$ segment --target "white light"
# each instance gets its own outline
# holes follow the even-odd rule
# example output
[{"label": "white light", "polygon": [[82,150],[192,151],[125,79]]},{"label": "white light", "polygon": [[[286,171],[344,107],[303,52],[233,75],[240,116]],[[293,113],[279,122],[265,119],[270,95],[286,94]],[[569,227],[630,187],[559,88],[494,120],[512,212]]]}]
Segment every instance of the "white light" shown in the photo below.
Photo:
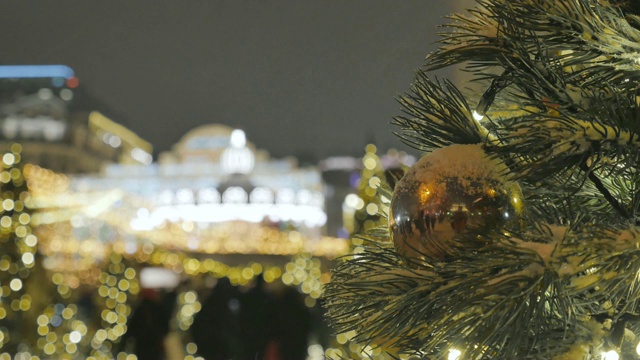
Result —
[{"label": "white light", "polygon": [[639,356],[640,354],[640,342],[639,342],[636,348],[636,351]]},{"label": "white light", "polygon": [[199,238],[189,238],[187,245],[188,248],[192,250],[194,250],[198,249],[200,242],[198,239]]},{"label": "white light", "polygon": [[163,268],[157,267],[145,267],[140,272],[140,283],[143,288],[153,289],[154,288],[163,288],[168,289],[175,288],[180,282],[180,276],[171,270]]},{"label": "white light", "polygon": [[4,136],[9,139],[12,139],[16,137],[18,133],[20,127],[17,119],[12,117],[10,117],[5,119],[4,123],[2,125],[2,131]]},{"label": "white light", "polygon": [[281,204],[290,204],[294,203],[295,197],[295,192],[291,189],[286,188],[278,191],[276,198],[276,203]]},{"label": "white light", "polygon": [[181,221],[190,221],[196,223],[216,223],[237,220],[259,223],[266,218],[303,223],[310,227],[318,227],[326,224],[327,216],[321,207],[306,205],[279,204],[224,203],[226,204],[206,204],[190,205],[162,206],[155,209],[148,218],[136,218],[131,221],[130,225],[133,230],[140,231],[150,230],[161,225],[166,221],[176,222]]},{"label": "white light", "polygon": [[308,360],[321,360],[325,359],[324,354],[324,350],[322,346],[318,344],[313,344],[308,347]]},{"label": "white light", "polygon": [[304,224],[308,227],[321,226],[327,223],[327,217],[324,212],[321,212],[314,215],[316,216],[310,217],[304,220]]},{"label": "white light", "polygon": [[12,279],[9,285],[10,289],[14,291],[19,291],[21,288],[22,290],[22,281],[19,279]]},{"label": "white light", "polygon": [[189,189],[188,188],[184,188],[176,191],[176,199],[179,204],[192,204],[194,201],[194,196],[193,192]]},{"label": "white light", "polygon": [[243,131],[239,129],[236,129],[232,131],[230,138],[230,145],[233,147],[237,148],[241,148],[245,146],[246,144],[246,137],[244,131]]},{"label": "white light", "polygon": [[72,331],[69,335],[69,339],[71,342],[76,344],[80,342],[82,336],[80,332],[78,331]]},{"label": "white light", "polygon": [[509,213],[508,212],[504,212],[504,218],[509,218]]},{"label": "white light", "polygon": [[299,191],[298,192],[297,194],[298,204],[305,205],[310,204],[312,199],[312,195],[311,191],[304,189]]},{"label": "white light", "polygon": [[345,202],[344,200],[345,205],[350,206],[348,207],[354,208],[357,206],[359,198],[356,194],[350,194],[345,197]]},{"label": "white light", "polygon": [[172,192],[169,190],[163,190],[158,196],[158,201],[160,204],[167,205],[171,204],[173,201],[174,196]]},{"label": "white light", "polygon": [[15,157],[14,155],[10,153],[5,153],[2,159],[5,164],[10,166],[11,164],[12,166],[15,161]]},{"label": "white light", "polygon": [[456,349],[450,349],[449,352],[447,360],[457,360],[459,359],[461,355],[461,351]]},{"label": "white light", "polygon": [[203,188],[205,189],[201,189],[198,193],[198,203],[216,203],[220,202],[220,195],[216,189],[210,188]]},{"label": "white light", "polygon": [[619,360],[619,355],[615,350],[612,350],[602,353],[602,359],[605,360]]},{"label": "white light", "polygon": [[225,149],[221,158],[222,169],[228,174],[248,174],[254,169],[255,159],[253,152],[249,148],[243,147],[230,147]]},{"label": "white light", "polygon": [[22,255],[22,262],[26,265],[31,265],[34,261],[34,256],[32,253],[28,252],[27,252]]},{"label": "white light", "polygon": [[135,148],[131,150],[131,157],[135,160],[146,165],[152,164],[151,163],[153,159],[152,155],[143,150],[139,148]]},{"label": "white light", "polygon": [[38,97],[42,100],[48,100],[52,98],[53,94],[52,90],[47,88],[43,88],[38,91]]},{"label": "white light", "polygon": [[162,224],[163,219],[157,220],[159,219],[149,217],[147,218],[136,218],[130,221],[130,225],[133,230],[140,231],[146,231],[151,230],[156,227]]},{"label": "white light", "polygon": [[[56,121],[50,121],[44,120],[40,122],[42,127],[42,133],[46,141],[52,141],[61,139],[64,135],[66,127],[64,123]],[[37,118],[33,120],[36,121],[43,120]]]},{"label": "white light", "polygon": [[69,101],[73,99],[73,92],[69,89],[62,89],[60,92],[60,98],[66,101]]},{"label": "white light", "polygon": [[484,117],[485,116],[478,113],[478,112],[474,110],[472,114],[473,118],[477,121],[479,121],[483,119]]},{"label": "white light", "polygon": [[113,135],[115,136],[111,136],[109,140],[109,145],[114,148],[116,148],[120,146],[122,142],[120,138],[120,137]]},{"label": "white light", "polygon": [[139,208],[137,211],[137,217],[142,218],[148,218],[149,216],[149,210],[145,208]]},{"label": "white light", "polygon": [[257,187],[251,192],[250,197],[250,202],[253,203],[273,203],[274,201],[274,196],[272,192],[268,189],[263,187]]},{"label": "white light", "polygon": [[221,159],[222,169],[228,174],[247,174],[252,171],[255,163],[255,158],[253,153],[250,149],[246,147],[246,140],[245,133],[241,130],[237,129],[232,131],[230,138],[230,147],[226,148],[223,153]]},{"label": "white light", "polygon": [[234,186],[235,187],[230,187],[223,193],[222,198],[223,203],[229,204],[247,203],[248,197],[247,193],[244,189],[240,187]]},{"label": "white light", "polygon": [[136,243],[132,241],[128,241],[125,246],[125,250],[128,254],[132,254],[136,252],[138,247]]}]

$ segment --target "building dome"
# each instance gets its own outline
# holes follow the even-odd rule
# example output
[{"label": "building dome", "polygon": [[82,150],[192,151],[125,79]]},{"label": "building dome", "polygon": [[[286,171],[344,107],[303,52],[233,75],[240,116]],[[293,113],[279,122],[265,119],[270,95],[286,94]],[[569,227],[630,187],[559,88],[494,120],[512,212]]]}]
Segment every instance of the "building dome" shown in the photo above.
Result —
[{"label": "building dome", "polygon": [[[160,154],[160,162],[200,162],[204,160],[208,162],[220,162],[223,154],[227,149],[231,147],[234,128],[220,124],[207,124],[195,128],[186,133],[172,148],[172,151]],[[245,151],[250,151],[254,157],[263,157],[264,155],[257,153],[253,144],[245,140]]]}]

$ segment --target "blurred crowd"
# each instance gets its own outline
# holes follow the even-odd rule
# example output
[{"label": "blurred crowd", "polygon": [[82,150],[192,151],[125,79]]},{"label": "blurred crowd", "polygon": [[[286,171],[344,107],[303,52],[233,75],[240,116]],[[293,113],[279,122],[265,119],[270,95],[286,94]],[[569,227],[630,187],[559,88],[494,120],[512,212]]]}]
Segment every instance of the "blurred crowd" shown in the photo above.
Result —
[{"label": "blurred crowd", "polygon": [[[255,283],[248,287],[235,287],[225,278],[219,279],[202,302],[202,308],[194,317],[194,322],[190,329],[191,340],[197,345],[197,355],[209,360],[297,360],[306,359],[308,343],[314,320],[313,310],[305,306],[303,295],[294,288],[276,283],[268,284],[259,276]],[[122,349],[135,354],[139,360],[158,360],[167,359],[166,337],[171,332],[171,321],[174,313],[177,296],[177,291],[161,293],[146,288],[141,294],[139,303],[134,310],[128,323],[128,330],[121,342]]]}]

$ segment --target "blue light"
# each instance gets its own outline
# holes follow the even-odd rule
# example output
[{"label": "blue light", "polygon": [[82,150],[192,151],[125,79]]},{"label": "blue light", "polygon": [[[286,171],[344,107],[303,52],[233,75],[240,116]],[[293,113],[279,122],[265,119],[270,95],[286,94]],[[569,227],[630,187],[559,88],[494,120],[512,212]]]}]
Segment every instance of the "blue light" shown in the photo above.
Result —
[{"label": "blue light", "polygon": [[56,87],[60,87],[64,86],[65,82],[65,79],[61,77],[55,77],[51,79],[52,85],[52,86]]},{"label": "blue light", "polygon": [[0,68],[0,78],[63,78],[68,79],[74,77],[74,72],[70,67],[63,65],[2,65]]}]

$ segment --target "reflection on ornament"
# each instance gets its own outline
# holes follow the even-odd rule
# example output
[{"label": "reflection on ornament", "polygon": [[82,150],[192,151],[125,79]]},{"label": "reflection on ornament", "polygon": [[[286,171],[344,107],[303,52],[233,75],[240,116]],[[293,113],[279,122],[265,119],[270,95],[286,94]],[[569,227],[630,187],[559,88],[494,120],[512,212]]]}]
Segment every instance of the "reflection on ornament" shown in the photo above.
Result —
[{"label": "reflection on ornament", "polygon": [[444,260],[451,252],[452,241],[456,236],[469,230],[484,233],[518,220],[522,211],[522,197],[520,188],[516,183],[507,181],[503,175],[509,170],[498,161],[489,159],[479,145],[453,145],[436,150],[420,159],[396,185],[390,207],[390,231],[396,249],[400,255],[409,258]]}]

